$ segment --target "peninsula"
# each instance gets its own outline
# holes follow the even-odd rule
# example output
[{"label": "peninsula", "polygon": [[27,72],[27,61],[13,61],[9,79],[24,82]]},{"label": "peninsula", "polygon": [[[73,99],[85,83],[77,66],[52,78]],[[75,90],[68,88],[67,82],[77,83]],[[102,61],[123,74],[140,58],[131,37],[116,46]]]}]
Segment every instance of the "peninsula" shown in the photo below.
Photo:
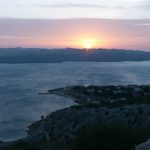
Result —
[{"label": "peninsula", "polygon": [[41,94],[53,94],[70,98],[74,100],[77,103],[81,105],[88,106],[88,105],[103,106],[119,105],[141,103],[150,103],[150,85],[116,85],[118,86],[110,85],[100,86],[94,85],[84,86],[78,85],[74,85],[76,86],[71,86],[60,88],[49,90],[45,93],[38,93]]}]

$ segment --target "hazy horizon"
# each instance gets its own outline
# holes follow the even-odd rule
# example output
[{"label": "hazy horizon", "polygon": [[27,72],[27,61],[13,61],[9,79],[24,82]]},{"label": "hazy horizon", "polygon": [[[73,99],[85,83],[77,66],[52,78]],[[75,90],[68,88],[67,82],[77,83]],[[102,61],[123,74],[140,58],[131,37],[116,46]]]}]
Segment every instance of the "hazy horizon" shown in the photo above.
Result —
[{"label": "hazy horizon", "polygon": [[119,48],[111,47],[113,48],[109,47],[111,48],[103,47],[99,47],[87,49],[83,47],[84,48],[72,47],[68,47],[70,46],[64,47],[33,47],[35,46],[31,47],[27,47],[19,46],[16,46],[12,47],[0,47],[0,49],[41,49],[45,50],[43,49],[50,50],[56,50],[54,49],[58,50],[62,50],[67,49],[65,50],[70,49],[81,50],[85,50],[87,52],[91,52],[95,50],[117,50],[115,51],[120,50],[125,51],[123,50],[128,51],[137,51],[146,52],[150,52],[149,50],[150,50],[149,48],[148,50],[138,49],[127,49],[121,48],[117,47]]},{"label": "hazy horizon", "polygon": [[143,50],[150,51],[150,45],[149,41],[150,37],[150,16],[149,18],[150,10],[150,3],[146,0],[108,0],[110,1],[102,0],[81,0],[83,1],[75,0],[70,1],[68,0],[45,0],[41,2],[40,0],[28,0],[24,1],[16,0],[7,0],[3,1],[0,1],[0,47],[27,47],[50,48],[63,48],[67,47],[82,48],[111,48],[130,49]]},{"label": "hazy horizon", "polygon": [[150,46],[149,42],[150,36],[150,26],[146,24],[150,21],[150,19],[143,19],[129,20],[123,19],[125,20],[115,19],[0,19],[0,25],[1,23],[0,32],[0,47],[22,47],[53,48],[64,48],[68,47],[81,48],[85,48],[88,44],[93,48],[116,48],[127,49],[146,50],[150,50]]}]

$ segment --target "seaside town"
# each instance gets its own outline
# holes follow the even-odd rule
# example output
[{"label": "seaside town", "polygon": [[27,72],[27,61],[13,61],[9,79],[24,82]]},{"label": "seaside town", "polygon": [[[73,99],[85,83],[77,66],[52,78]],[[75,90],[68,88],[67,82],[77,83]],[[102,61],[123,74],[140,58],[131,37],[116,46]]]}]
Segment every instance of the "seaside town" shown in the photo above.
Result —
[{"label": "seaside town", "polygon": [[138,103],[144,103],[142,102],[149,103],[150,101],[150,85],[121,85],[113,86],[115,85],[100,86],[94,85],[84,86],[77,85],[73,86],[69,86],[62,88],[55,89],[49,90],[45,93],[38,93],[41,94],[54,94],[67,97],[72,99],[77,103],[83,105],[89,105],[91,104],[96,105],[100,105],[102,106],[116,104],[122,104],[129,103],[127,104]]}]

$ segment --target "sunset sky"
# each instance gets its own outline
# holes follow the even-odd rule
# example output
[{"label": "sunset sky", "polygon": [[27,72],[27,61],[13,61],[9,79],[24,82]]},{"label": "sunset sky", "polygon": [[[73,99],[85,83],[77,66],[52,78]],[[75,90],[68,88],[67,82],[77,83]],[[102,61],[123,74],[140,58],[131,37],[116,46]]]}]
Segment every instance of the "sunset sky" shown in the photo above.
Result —
[{"label": "sunset sky", "polygon": [[54,48],[75,47],[82,48],[89,47],[96,48],[100,47],[109,48],[118,48],[131,49],[150,50],[150,0],[82,0],[14,0],[0,0],[0,47],[33,47]]}]

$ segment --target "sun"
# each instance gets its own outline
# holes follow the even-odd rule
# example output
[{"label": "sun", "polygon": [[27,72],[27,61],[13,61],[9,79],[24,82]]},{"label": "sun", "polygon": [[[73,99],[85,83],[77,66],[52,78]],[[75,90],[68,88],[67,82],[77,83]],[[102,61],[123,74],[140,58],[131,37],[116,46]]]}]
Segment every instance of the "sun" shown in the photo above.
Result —
[{"label": "sun", "polygon": [[91,40],[83,40],[83,47],[87,49],[89,49],[93,48],[93,41]]},{"label": "sun", "polygon": [[95,44],[95,41],[90,39],[86,39],[88,40],[82,40],[82,47],[86,49],[90,49],[94,48]]}]

